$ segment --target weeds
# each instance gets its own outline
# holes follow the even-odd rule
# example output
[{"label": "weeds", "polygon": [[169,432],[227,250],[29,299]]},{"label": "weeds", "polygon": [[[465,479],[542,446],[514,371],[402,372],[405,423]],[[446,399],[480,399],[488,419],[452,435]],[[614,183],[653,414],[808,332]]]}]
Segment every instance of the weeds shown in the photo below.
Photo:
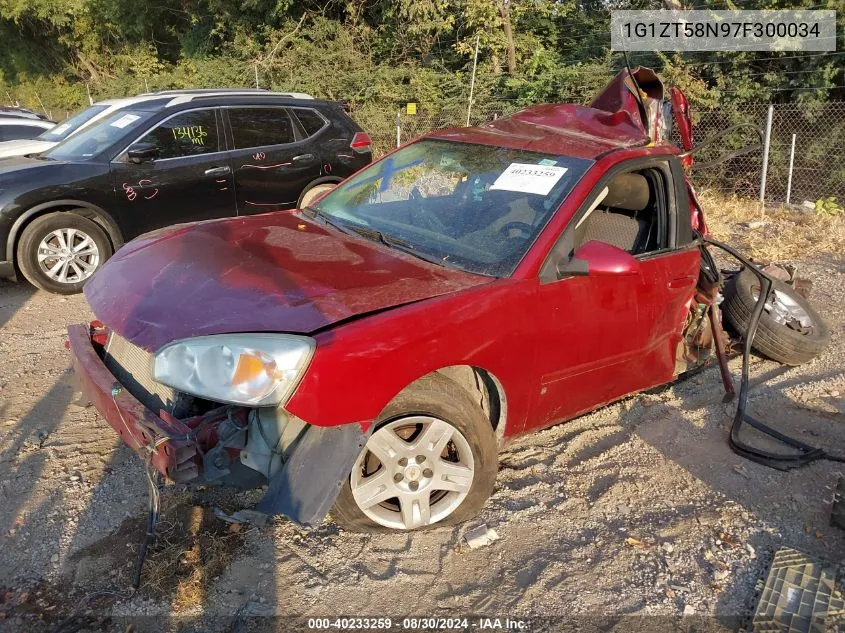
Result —
[{"label": "weeds", "polygon": [[755,260],[771,262],[786,262],[826,253],[845,253],[845,215],[832,216],[818,215],[814,212],[791,211],[784,208],[767,209],[761,214],[759,201],[730,196],[711,190],[706,190],[698,193],[708,227],[714,237],[737,245]]}]

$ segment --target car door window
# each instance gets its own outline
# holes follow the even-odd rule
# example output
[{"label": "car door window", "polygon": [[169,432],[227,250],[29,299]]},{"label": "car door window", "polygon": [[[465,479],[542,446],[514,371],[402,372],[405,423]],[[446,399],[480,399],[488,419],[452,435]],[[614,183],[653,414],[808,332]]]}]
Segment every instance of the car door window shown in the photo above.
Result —
[{"label": "car door window", "polygon": [[590,241],[598,241],[610,244],[635,255],[643,255],[670,247],[667,231],[670,199],[667,195],[667,169],[650,168],[620,173],[613,177],[600,192],[590,210],[576,223],[574,249]]},{"label": "car door window", "polygon": [[301,125],[308,137],[314,136],[329,124],[317,111],[310,108],[291,108],[292,111]]},{"label": "car door window", "polygon": [[0,140],[8,140],[31,139],[39,135],[44,129],[36,126],[18,125],[6,125],[1,127],[0,128]]},{"label": "car door window", "polygon": [[289,114],[284,108],[278,107],[267,108],[251,107],[243,108],[229,108],[228,113],[234,144],[234,149],[246,149],[291,143],[295,141],[293,127]]},{"label": "car door window", "polygon": [[183,112],[165,120],[132,145],[149,143],[157,146],[159,150],[158,159],[174,158],[198,155],[219,151],[219,141],[215,111],[210,109]]}]

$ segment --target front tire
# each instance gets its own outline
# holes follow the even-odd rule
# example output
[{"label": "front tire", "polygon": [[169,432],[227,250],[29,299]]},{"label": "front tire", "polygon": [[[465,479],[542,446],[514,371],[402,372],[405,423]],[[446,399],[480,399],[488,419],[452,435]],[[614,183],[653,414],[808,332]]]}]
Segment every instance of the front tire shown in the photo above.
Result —
[{"label": "front tire", "polygon": [[498,468],[496,437],[490,422],[481,409],[458,384],[442,375],[433,374],[419,380],[394,399],[377,422],[377,427],[362,450],[332,510],[333,519],[344,529],[361,532],[383,532],[417,530],[460,523],[477,515],[492,492]]},{"label": "front tire", "polygon": [[35,218],[23,231],[17,247],[17,259],[18,265],[25,278],[38,288],[57,294],[74,294],[80,292],[84,284],[113,253],[111,244],[104,230],[94,221],[71,212],[54,212]]}]

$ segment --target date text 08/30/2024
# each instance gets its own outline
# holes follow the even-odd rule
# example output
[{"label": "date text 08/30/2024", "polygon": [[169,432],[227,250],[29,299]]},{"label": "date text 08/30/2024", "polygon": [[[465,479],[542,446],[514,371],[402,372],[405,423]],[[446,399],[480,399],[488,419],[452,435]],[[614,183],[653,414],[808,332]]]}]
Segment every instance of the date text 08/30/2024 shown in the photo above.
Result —
[{"label": "date text 08/30/2024", "polygon": [[330,630],[334,629],[345,630],[391,630],[395,628],[405,630],[498,630],[527,631],[530,627],[530,620],[503,618],[480,617],[470,618],[440,618],[412,617],[404,618],[400,621],[386,618],[347,617],[349,618],[308,618],[307,625],[308,629],[317,630]]}]

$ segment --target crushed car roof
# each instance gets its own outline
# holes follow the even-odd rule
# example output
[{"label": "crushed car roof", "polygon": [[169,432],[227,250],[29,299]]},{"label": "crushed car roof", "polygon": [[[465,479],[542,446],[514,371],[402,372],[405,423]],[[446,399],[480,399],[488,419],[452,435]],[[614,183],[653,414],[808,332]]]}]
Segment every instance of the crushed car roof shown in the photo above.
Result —
[{"label": "crushed car roof", "polygon": [[[528,150],[595,160],[607,152],[623,148],[646,145],[656,139],[660,144],[660,117],[654,107],[663,97],[663,85],[651,69],[638,67],[629,74],[626,70],[621,71],[588,106],[572,104],[546,104],[529,107],[514,114],[472,128],[452,128],[429,133],[426,137]],[[647,116],[641,110],[640,102],[634,95],[638,89],[653,111]]]},{"label": "crushed car roof", "polygon": [[579,158],[594,159],[607,152],[625,147],[644,145],[649,139],[625,111],[610,113],[585,106],[569,104],[546,104],[528,108],[509,116],[500,118],[490,123],[471,128],[453,128],[430,133],[427,137],[462,142],[509,147],[559,155],[563,154]]}]

